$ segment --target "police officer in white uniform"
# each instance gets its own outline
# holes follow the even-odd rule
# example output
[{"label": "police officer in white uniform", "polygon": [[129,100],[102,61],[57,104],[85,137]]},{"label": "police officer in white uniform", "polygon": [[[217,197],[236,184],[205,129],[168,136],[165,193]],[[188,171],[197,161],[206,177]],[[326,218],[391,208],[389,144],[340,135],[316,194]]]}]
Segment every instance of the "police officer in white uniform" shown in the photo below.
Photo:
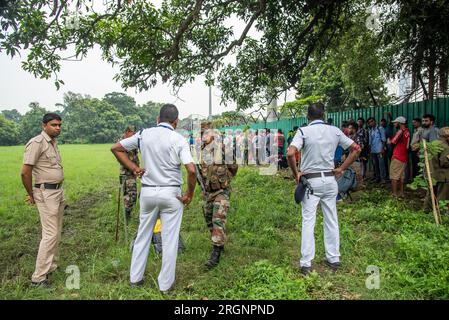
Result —
[{"label": "police officer in white uniform", "polygon": [[[158,278],[159,288],[162,293],[166,293],[173,288],[175,280],[175,274],[179,235],[183,211],[183,207],[191,202],[196,184],[196,173],[188,142],[184,137],[175,131],[178,121],[178,110],[174,105],[166,104],[161,108],[157,127],[146,129],[129,138],[122,140],[113,146],[111,150],[120,163],[131,170],[135,175],[142,178],[142,187],[140,197],[140,222],[133,248],[130,275],[131,286],[135,287],[143,284],[146,265],[154,227],[160,216],[162,228],[161,232],[162,240],[162,267]],[[125,152],[140,147],[145,170],[140,168],[128,159]],[[181,196],[182,175],[181,164],[185,165],[188,178],[188,186],[186,194]]]},{"label": "police officer in white uniform", "polygon": [[[300,265],[302,274],[306,275],[310,273],[315,253],[314,227],[315,227],[317,207],[320,203],[324,217],[324,240],[326,255],[326,264],[335,271],[340,267],[339,234],[339,229],[336,204],[338,189],[336,178],[354,162],[360,152],[360,147],[350,139],[337,127],[326,124],[324,120],[324,105],[320,103],[309,105],[308,112],[309,125],[298,130],[288,150],[288,163],[298,184],[303,174],[308,181],[314,193],[309,193],[302,199],[302,232]],[[345,161],[339,168],[335,169],[334,164],[335,151],[338,146],[352,151]],[[300,172],[296,168],[295,154],[299,149],[301,153],[301,159]]]}]

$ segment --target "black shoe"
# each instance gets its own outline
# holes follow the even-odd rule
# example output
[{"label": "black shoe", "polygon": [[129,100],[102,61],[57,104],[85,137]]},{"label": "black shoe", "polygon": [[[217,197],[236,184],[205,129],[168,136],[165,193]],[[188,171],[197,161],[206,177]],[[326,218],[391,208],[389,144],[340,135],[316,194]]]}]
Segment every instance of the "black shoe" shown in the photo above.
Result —
[{"label": "black shoe", "polygon": [[162,291],[164,290],[160,290],[160,293],[163,295],[168,295],[172,292],[174,291],[175,283],[173,283],[171,287],[169,289]]},{"label": "black shoe", "polygon": [[144,279],[141,280],[137,282],[130,282],[130,286],[133,288],[135,288],[142,287],[144,283]]},{"label": "black shoe", "polygon": [[329,262],[326,258],[325,263],[325,264],[335,272],[339,269],[340,269],[341,265],[341,263],[339,262],[335,262],[333,263]]},{"label": "black shoe", "polygon": [[35,288],[50,288],[50,285],[48,279],[45,279],[45,280],[38,282],[33,282],[32,280],[31,285],[31,286]]},{"label": "black shoe", "polygon": [[223,246],[218,246],[214,245],[213,248],[213,250],[209,259],[205,264],[206,267],[210,269],[215,267],[218,265],[221,253],[223,250]]},{"label": "black shoe", "polygon": [[307,276],[312,272],[312,268],[310,267],[309,267],[304,266],[300,267],[300,273],[305,276]]}]

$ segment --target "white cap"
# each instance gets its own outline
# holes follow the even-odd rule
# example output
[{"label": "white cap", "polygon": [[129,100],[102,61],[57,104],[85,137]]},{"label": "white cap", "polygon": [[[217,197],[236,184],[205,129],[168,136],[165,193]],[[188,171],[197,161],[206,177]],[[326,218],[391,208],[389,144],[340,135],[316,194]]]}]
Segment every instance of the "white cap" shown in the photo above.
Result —
[{"label": "white cap", "polygon": [[406,118],[402,116],[397,117],[394,121],[391,122],[394,123],[398,123],[405,124],[406,122]]}]

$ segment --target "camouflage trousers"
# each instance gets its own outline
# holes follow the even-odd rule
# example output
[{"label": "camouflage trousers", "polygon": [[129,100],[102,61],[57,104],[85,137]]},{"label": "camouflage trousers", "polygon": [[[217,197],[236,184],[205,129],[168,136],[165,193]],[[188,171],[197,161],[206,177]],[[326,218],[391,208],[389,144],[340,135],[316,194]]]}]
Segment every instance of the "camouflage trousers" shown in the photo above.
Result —
[{"label": "camouflage trousers", "polygon": [[[434,194],[436,198],[437,202],[442,201],[449,200],[449,183],[439,182],[438,181],[436,186],[434,186]],[[426,212],[431,212],[433,211],[431,198],[430,192],[427,190],[426,196],[424,200],[424,205],[423,210]],[[441,208],[439,209],[443,209],[445,208]]]},{"label": "camouflage trousers", "polygon": [[123,198],[124,206],[125,210],[131,212],[133,208],[137,201],[137,182],[135,177],[133,176],[129,176],[123,175],[125,176],[120,176],[120,180],[123,185]]},{"label": "camouflage trousers", "polygon": [[226,239],[226,229],[225,229],[227,213],[228,213],[230,205],[230,190],[225,190],[213,193],[206,198],[204,206],[203,206],[206,223],[211,233],[211,240],[213,245],[220,246],[224,246]]}]

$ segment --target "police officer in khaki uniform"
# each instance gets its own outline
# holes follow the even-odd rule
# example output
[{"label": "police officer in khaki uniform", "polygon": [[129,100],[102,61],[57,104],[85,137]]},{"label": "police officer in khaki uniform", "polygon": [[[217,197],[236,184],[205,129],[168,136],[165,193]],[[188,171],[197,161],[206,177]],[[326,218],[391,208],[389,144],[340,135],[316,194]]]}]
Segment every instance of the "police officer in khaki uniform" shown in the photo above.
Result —
[{"label": "police officer in khaki uniform", "polygon": [[205,202],[204,207],[204,214],[207,225],[210,231],[213,248],[211,255],[205,266],[208,268],[212,268],[218,265],[221,253],[224,249],[226,238],[225,226],[227,214],[229,210],[230,204],[231,188],[230,184],[232,179],[237,173],[238,167],[233,156],[232,145],[226,149],[219,141],[211,128],[211,124],[207,122],[202,124],[201,128],[202,134],[202,150],[199,163],[199,173],[204,187],[203,194]]},{"label": "police officer in khaki uniform", "polygon": [[33,138],[26,144],[21,175],[23,184],[28,194],[27,201],[31,205],[36,204],[40,217],[42,228],[42,236],[37,257],[35,270],[32,276],[32,285],[45,287],[49,286],[47,278],[48,274],[56,270],[58,257],[58,246],[61,238],[62,222],[64,207],[64,195],[62,187],[62,183],[64,179],[61,157],[57,146],[56,137],[58,137],[61,131],[61,117],[54,113],[49,113],[44,115],[42,122],[43,131],[37,136]]}]

